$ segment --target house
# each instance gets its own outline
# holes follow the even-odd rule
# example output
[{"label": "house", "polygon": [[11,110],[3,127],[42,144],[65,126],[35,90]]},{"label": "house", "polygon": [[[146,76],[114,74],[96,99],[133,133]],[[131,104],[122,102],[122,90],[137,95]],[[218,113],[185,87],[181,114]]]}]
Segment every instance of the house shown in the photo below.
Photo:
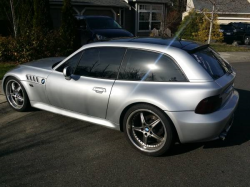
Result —
[{"label": "house", "polygon": [[[218,23],[221,24],[227,24],[231,22],[245,22],[250,23],[250,0],[215,0],[215,11],[218,16]],[[204,9],[205,9],[209,12],[212,12],[212,7],[213,7],[210,1],[208,0],[187,0],[186,12],[183,13],[183,18],[193,9],[200,11]]]},{"label": "house", "polygon": [[[172,5],[171,0],[71,0],[75,15],[98,15],[109,16],[113,18],[125,29],[137,36],[148,36],[153,29],[155,28],[159,30],[164,28],[164,22],[168,12]],[[54,26],[57,29],[60,25],[61,19],[61,9],[63,0],[50,0],[51,15]]]}]

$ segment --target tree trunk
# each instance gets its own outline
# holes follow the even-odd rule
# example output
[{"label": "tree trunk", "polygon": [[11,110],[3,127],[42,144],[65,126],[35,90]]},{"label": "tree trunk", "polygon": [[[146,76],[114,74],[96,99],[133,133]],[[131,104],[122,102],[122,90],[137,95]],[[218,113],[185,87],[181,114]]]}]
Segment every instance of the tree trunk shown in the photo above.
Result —
[{"label": "tree trunk", "polygon": [[13,2],[13,0],[10,0],[11,12],[12,15],[13,27],[15,39],[17,36],[17,29],[16,20],[14,7]]},{"label": "tree trunk", "polygon": [[213,27],[214,17],[214,12],[215,6],[213,3],[213,9],[211,14],[210,27],[209,33],[208,44],[210,44],[211,40],[212,31]]}]

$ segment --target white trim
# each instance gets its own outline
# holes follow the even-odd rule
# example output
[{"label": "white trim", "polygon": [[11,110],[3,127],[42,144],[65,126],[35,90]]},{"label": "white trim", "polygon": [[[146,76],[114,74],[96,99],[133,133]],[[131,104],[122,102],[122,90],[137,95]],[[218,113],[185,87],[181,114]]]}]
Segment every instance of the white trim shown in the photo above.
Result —
[{"label": "white trim", "polygon": [[135,12],[136,10],[135,15],[135,36],[137,36],[139,26],[138,17],[138,5],[136,2],[135,7]]},{"label": "white trim", "polygon": [[106,8],[92,7],[87,7],[82,10],[80,15],[83,15],[84,12],[89,9],[92,10],[111,10],[114,15],[114,19],[116,20],[116,12],[111,8]]},{"label": "white trim", "polygon": [[[137,15],[136,13],[137,17],[136,19],[137,21],[137,32],[150,32],[152,30],[151,25],[154,22],[158,22],[160,21],[161,23],[161,29],[164,22],[163,20],[164,14],[164,9],[163,4],[149,4],[141,3],[139,4],[135,4],[137,5],[136,9]],[[144,21],[140,21],[140,15],[139,17],[140,12],[146,12],[150,13],[149,21],[145,21],[145,22],[149,22],[149,30],[138,30],[140,29],[139,27],[139,23]],[[154,12],[159,13],[161,13],[162,17],[161,20],[158,21],[152,21],[152,13],[156,13]],[[140,10],[140,5],[143,5],[150,6],[150,10]],[[155,6],[153,5],[161,6],[161,10],[152,10],[152,6]]]},{"label": "white trim", "polygon": [[74,7],[72,8],[76,11],[77,15],[80,15],[80,12]]},{"label": "white trim", "polygon": [[218,20],[250,20],[250,18],[246,18],[236,17],[218,17]]},{"label": "white trim", "polygon": [[124,7],[123,9],[123,25],[124,29],[126,25],[125,22],[125,16],[126,12]]},{"label": "white trim", "polygon": [[[218,12],[220,11],[214,13],[219,14],[230,14],[243,15],[249,15],[250,13],[244,13],[230,12]],[[205,12],[208,13],[213,13],[211,12]]]},{"label": "white trim", "polygon": [[119,23],[121,26],[121,9],[119,7]]}]

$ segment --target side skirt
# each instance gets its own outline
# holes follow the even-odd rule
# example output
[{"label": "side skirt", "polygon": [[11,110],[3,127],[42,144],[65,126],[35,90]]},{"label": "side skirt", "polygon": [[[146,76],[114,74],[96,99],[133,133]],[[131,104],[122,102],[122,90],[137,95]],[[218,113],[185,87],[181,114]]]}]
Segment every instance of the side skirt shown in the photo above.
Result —
[{"label": "side skirt", "polygon": [[32,107],[47,111],[57,114],[58,114],[72,118],[88,122],[92,123],[109,128],[120,131],[120,128],[118,124],[115,124],[105,119],[98,118],[82,114],[81,114],[63,109],[59,108],[43,103],[39,102],[31,101],[31,105]]}]

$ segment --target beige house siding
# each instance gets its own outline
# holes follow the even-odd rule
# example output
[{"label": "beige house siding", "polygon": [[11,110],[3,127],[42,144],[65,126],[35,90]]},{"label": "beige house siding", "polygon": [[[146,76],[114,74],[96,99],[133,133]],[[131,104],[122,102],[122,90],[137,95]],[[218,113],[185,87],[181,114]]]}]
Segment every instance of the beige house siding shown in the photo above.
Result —
[{"label": "beige house siding", "polygon": [[[227,24],[231,22],[241,22],[250,23],[250,11],[249,11],[245,11],[248,10],[247,7],[250,10],[250,0],[246,0],[249,2],[249,6],[245,1],[247,8],[245,6],[243,11],[239,11],[239,7],[236,8],[238,8],[237,11],[239,12],[232,12],[233,9],[229,7],[228,11],[227,13],[225,9],[224,12],[218,12],[218,23],[221,24]],[[195,6],[194,0],[187,0],[187,4],[186,13],[185,11],[182,15],[182,19],[184,19],[184,17],[188,15],[189,12],[193,9],[200,9],[196,7]],[[196,6],[200,4],[197,4],[198,1],[196,1]],[[211,8],[209,3],[209,8]],[[242,8],[243,10],[243,7]]]}]

